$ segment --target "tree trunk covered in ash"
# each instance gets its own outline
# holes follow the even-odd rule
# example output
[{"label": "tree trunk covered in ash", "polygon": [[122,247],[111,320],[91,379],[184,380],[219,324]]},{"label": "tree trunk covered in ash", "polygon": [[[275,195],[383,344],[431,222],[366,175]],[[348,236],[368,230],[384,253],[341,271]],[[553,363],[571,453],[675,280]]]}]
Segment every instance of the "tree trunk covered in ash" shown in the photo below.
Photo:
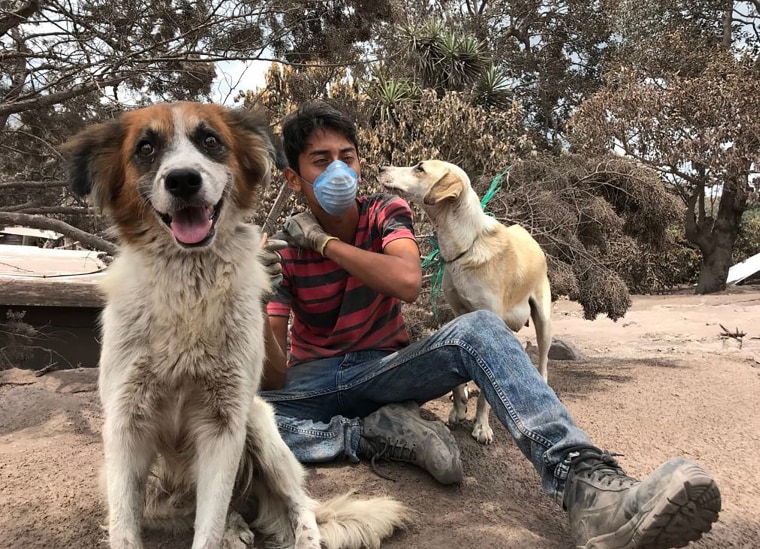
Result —
[{"label": "tree trunk covered in ash", "polygon": [[704,207],[704,187],[700,187],[691,197],[686,222],[686,235],[688,240],[699,247],[703,256],[699,279],[695,290],[697,294],[707,294],[725,290],[728,271],[732,262],[733,247],[738,234],[742,216],[746,208],[749,188],[745,179],[737,176],[726,183],[723,188],[716,217],[706,215]]}]

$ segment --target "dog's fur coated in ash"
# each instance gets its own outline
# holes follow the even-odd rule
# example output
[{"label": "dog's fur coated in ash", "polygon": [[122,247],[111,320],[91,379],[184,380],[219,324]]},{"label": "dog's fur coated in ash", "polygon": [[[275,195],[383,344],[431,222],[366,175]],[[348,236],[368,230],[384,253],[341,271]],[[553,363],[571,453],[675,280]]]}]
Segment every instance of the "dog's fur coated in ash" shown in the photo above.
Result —
[{"label": "dog's fur coated in ash", "polygon": [[65,146],[72,191],[81,196],[90,195],[112,218],[121,243],[119,255],[108,270],[103,287],[108,302],[102,315],[103,333],[99,388],[104,414],[105,485],[108,504],[110,546],[115,549],[141,548],[141,524],[175,529],[194,524],[193,549],[250,547],[254,534],[238,512],[256,500],[256,515],[250,527],[263,535],[267,546],[304,549],[376,547],[408,518],[406,507],[388,497],[358,502],[344,495],[319,505],[304,490],[304,470],[281,439],[270,406],[257,396],[264,359],[264,315],[261,298],[270,283],[258,258],[262,238],[257,229],[243,222],[254,203],[256,188],[269,182],[276,154],[266,120],[244,110],[232,110],[211,104],[174,103],[156,105],[126,113],[116,120],[86,128]]},{"label": "dog's fur coated in ash", "polygon": [[[427,160],[410,167],[381,167],[380,181],[388,189],[397,192],[422,207],[430,219],[437,234],[441,257],[445,263],[443,283],[443,292],[454,313],[458,315],[477,310],[488,310],[498,314],[513,331],[518,331],[532,318],[536,332],[539,355],[538,371],[547,380],[548,354],[552,337],[551,314],[551,295],[545,255],[539,245],[525,229],[517,224],[507,227],[485,214],[465,172],[456,165],[438,160]],[[472,436],[482,443],[492,443],[493,435],[488,418],[489,408],[482,393],[479,398]],[[465,419],[467,401],[466,384],[454,390],[454,406],[449,417],[449,423],[458,423]]]}]

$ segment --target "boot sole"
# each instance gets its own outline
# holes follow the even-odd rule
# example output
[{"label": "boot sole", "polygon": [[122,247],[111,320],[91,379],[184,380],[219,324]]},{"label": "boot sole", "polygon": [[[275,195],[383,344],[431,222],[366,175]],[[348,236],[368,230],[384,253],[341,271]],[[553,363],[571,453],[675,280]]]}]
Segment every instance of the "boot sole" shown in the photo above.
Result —
[{"label": "boot sole", "polygon": [[709,532],[721,509],[721,497],[719,489],[711,477],[699,466],[691,464],[673,475],[667,487],[647,504],[642,511],[613,533],[591,539],[577,549],[666,549],[683,547],[701,538],[703,534]]}]

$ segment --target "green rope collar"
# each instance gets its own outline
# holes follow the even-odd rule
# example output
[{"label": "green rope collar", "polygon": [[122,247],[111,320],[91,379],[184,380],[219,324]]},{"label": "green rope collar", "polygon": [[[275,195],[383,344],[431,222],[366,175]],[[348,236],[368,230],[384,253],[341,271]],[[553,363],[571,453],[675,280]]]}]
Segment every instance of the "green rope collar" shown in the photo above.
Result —
[{"label": "green rope collar", "polygon": [[[442,280],[446,261],[441,256],[437,237],[434,235],[428,238],[428,242],[431,247],[431,251],[423,258],[421,265],[423,270],[432,273],[430,297],[434,316],[438,320],[438,302],[442,293]],[[511,166],[507,166],[503,171],[496,176],[490,184],[489,188],[481,200],[481,208],[489,215],[494,216],[491,212],[487,211],[486,207],[493,197],[500,191],[502,178],[510,171]],[[465,251],[450,262],[457,261],[467,250]]]}]

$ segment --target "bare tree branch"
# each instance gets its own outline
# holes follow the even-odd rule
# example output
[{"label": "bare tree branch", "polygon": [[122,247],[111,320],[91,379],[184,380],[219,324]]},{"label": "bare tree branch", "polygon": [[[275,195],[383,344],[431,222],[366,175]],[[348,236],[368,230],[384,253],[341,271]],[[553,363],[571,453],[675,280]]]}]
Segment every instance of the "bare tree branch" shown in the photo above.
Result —
[{"label": "bare tree branch", "polygon": [[31,205],[26,207],[16,209],[15,211],[19,213],[34,215],[79,215],[88,214],[88,212],[82,208],[67,206],[43,206]]},{"label": "bare tree branch", "polygon": [[39,10],[40,5],[38,0],[32,0],[24,4],[23,4],[14,11],[5,12],[0,19],[0,36],[4,35],[10,30],[20,25],[29,17]]},{"label": "bare tree branch", "polygon": [[271,235],[276,222],[283,210],[291,193],[291,191],[288,185],[283,184],[264,223],[262,230],[268,234]]},{"label": "bare tree branch", "polygon": [[110,86],[115,86],[125,80],[125,76],[120,76],[107,79],[98,80],[77,85],[67,90],[53,93],[4,105],[0,103],[0,117],[11,114],[15,114],[33,109],[40,109],[55,105],[76,97]]},{"label": "bare tree branch", "polygon": [[0,212],[0,225],[20,225],[39,229],[52,230],[79,241],[82,245],[104,251],[114,256],[118,249],[116,245],[96,235],[91,234],[81,230],[60,220],[39,215],[31,215],[20,213]]},{"label": "bare tree branch", "polygon": [[69,184],[65,181],[8,181],[6,182],[0,182],[0,191],[12,189],[41,189],[48,188],[63,187]]}]

